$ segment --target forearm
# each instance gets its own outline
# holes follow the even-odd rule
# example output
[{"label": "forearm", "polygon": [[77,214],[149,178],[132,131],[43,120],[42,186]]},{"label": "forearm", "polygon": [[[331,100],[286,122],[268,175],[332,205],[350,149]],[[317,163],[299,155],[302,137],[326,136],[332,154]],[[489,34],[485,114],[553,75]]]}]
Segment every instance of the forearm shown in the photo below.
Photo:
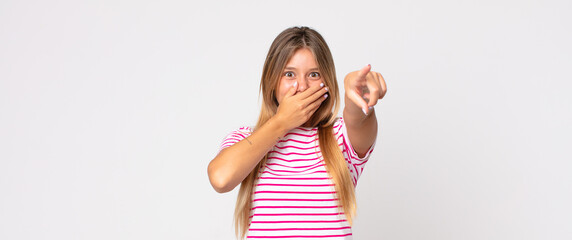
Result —
[{"label": "forearm", "polygon": [[276,143],[287,131],[275,118],[272,118],[248,137],[221,151],[210,163],[208,167],[208,173],[211,184],[216,191],[221,193],[230,191],[243,181],[260,161]]},{"label": "forearm", "polygon": [[375,141],[377,134],[377,120],[374,108],[370,109],[368,115],[366,116],[361,108],[352,101],[345,95],[345,106],[343,112],[344,122],[345,122],[348,135],[354,149],[359,157],[363,157]]}]

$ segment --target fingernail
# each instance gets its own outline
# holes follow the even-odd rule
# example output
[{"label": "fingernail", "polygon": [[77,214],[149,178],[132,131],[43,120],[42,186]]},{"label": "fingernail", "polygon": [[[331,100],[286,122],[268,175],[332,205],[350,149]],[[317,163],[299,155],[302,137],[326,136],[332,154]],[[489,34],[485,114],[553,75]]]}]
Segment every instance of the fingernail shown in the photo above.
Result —
[{"label": "fingernail", "polygon": [[362,108],[362,112],[363,111],[366,116],[367,114],[367,112],[365,108]]},{"label": "fingernail", "polygon": [[373,109],[373,106],[371,106],[370,105],[369,110]]},{"label": "fingernail", "polygon": [[328,91],[328,88],[326,86],[325,91]]},{"label": "fingernail", "polygon": [[324,98],[327,98],[328,96],[328,94],[326,94],[325,93]]},{"label": "fingernail", "polygon": [[320,87],[323,87],[324,85],[324,83],[320,83]]}]

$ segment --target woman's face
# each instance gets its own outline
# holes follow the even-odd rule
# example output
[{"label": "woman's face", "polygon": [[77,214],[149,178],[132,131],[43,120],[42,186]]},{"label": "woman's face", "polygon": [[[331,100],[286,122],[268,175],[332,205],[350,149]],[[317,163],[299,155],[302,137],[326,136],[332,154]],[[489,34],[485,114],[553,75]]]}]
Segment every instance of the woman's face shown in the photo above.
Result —
[{"label": "woman's face", "polygon": [[289,89],[297,82],[298,84],[296,93],[302,92],[311,87],[319,84],[323,82],[321,73],[318,68],[318,65],[311,51],[306,48],[301,48],[296,51],[287,63],[279,81],[276,91],[276,97],[279,104],[280,104]]}]

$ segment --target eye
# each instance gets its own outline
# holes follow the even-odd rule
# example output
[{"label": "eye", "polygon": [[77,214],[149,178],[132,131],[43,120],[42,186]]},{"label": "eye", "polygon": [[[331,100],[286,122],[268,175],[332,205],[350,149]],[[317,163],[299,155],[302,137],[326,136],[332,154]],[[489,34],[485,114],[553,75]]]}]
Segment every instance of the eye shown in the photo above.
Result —
[{"label": "eye", "polygon": [[320,73],[316,72],[313,72],[309,74],[309,78],[313,80],[317,80],[321,78]]},{"label": "eye", "polygon": [[285,72],[284,75],[285,77],[290,78],[294,78],[294,76],[295,76],[293,72],[289,71],[287,72]]}]

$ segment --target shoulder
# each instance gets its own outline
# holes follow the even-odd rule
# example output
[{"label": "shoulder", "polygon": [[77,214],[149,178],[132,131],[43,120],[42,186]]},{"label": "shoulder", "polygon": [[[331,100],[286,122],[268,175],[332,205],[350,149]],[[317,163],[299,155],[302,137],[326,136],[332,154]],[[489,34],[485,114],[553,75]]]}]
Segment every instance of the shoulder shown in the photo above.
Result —
[{"label": "shoulder", "polygon": [[237,132],[252,133],[253,129],[252,131],[252,127],[247,126],[243,126],[235,130]]},{"label": "shoulder", "polygon": [[243,126],[231,131],[227,136],[227,138],[232,136],[244,138],[248,137],[253,131],[251,127],[247,126]]},{"label": "shoulder", "polygon": [[227,134],[225,138],[223,139],[219,149],[219,151],[232,145],[246,138],[252,134],[252,128],[250,127],[244,126],[234,130]]}]

